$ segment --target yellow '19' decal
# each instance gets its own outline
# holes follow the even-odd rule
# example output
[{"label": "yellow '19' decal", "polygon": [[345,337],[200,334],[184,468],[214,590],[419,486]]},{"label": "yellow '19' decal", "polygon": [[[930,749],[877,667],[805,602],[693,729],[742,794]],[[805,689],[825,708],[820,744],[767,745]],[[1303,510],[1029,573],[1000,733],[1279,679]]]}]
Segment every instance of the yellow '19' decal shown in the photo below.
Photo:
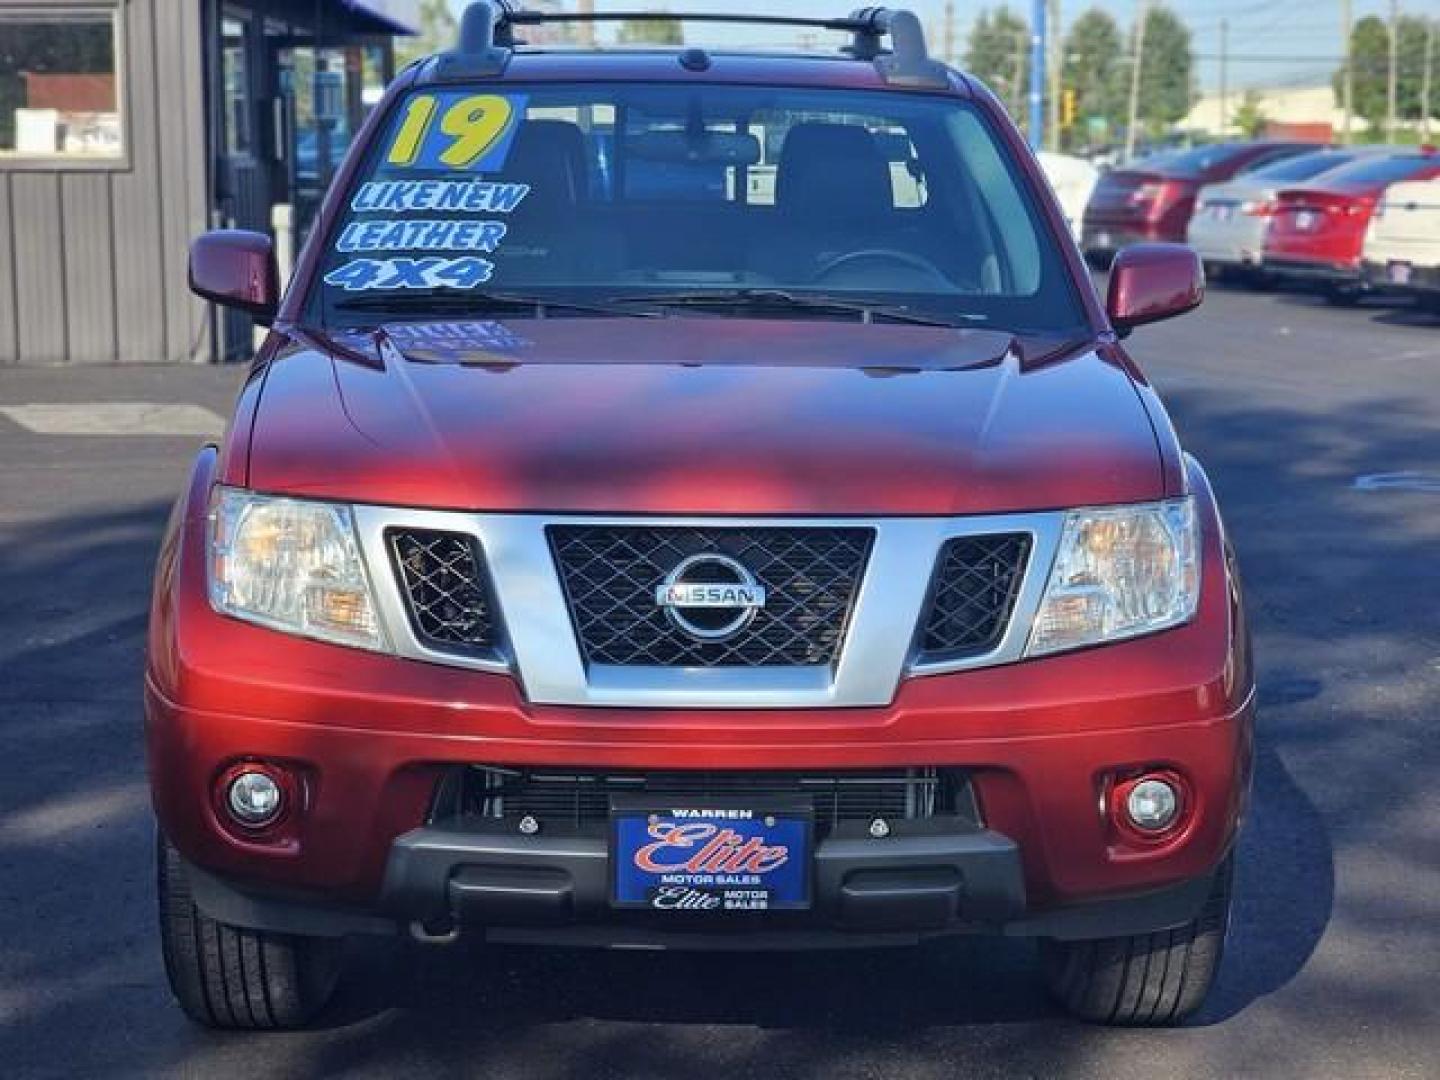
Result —
[{"label": "yellow '19' decal", "polygon": [[476,95],[459,100],[447,110],[441,122],[441,130],[454,138],[454,142],[438,156],[440,161],[454,168],[466,168],[476,162],[505,134],[513,114],[512,106],[506,98],[496,95]]},{"label": "yellow '19' decal", "polygon": [[[517,109],[515,101],[504,96],[489,94],[459,96],[422,94],[406,103],[403,119],[387,155],[387,163],[394,166],[464,169],[478,166],[484,170],[486,156],[496,150],[503,159],[505,137],[510,131]],[[440,113],[439,130],[447,138],[433,138],[436,115]],[[489,163],[491,167],[498,167],[499,160]]]},{"label": "yellow '19' decal", "polygon": [[405,118],[392,145],[387,160],[390,165],[412,165],[419,155],[437,107],[436,99],[432,96],[422,95],[414,98],[408,103]]}]

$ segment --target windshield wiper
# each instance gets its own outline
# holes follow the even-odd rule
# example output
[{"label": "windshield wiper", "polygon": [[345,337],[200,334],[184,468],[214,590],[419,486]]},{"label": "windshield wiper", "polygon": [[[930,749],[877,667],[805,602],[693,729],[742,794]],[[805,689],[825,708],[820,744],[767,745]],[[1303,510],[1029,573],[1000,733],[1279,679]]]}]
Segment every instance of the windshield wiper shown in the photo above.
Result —
[{"label": "windshield wiper", "polygon": [[639,310],[611,303],[593,303],[501,292],[444,288],[378,292],[355,296],[346,296],[332,301],[337,309],[348,311],[382,312],[393,311],[399,314],[412,314],[418,310],[449,314],[462,313],[528,313],[543,319],[551,310],[626,317],[658,317],[661,312]]},{"label": "windshield wiper", "polygon": [[[822,294],[811,295],[770,288],[742,288],[730,290],[710,290],[611,297],[608,302],[619,305],[637,304],[664,307],[720,307],[804,311],[819,313],[858,315],[863,322],[882,320],[953,328],[964,324],[953,319],[914,311],[907,307],[870,304]],[[963,315],[960,319],[966,321],[984,321],[982,316]]]}]

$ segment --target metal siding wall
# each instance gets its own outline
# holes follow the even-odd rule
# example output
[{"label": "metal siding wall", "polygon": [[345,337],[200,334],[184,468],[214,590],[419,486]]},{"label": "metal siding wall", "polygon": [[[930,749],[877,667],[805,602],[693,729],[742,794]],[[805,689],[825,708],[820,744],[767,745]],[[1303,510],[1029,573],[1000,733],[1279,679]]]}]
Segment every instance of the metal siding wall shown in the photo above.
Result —
[{"label": "metal siding wall", "polygon": [[113,363],[117,357],[115,305],[116,270],[112,234],[111,183],[104,174],[71,173],[61,176],[61,211],[63,215],[64,248],[62,254],[65,288],[68,350],[66,359],[74,363]]},{"label": "metal siding wall", "polygon": [[115,243],[119,271],[116,278],[118,358],[121,362],[159,362],[170,358],[165,333],[161,215],[166,194],[158,185],[158,107],[155,74],[156,62],[152,0],[139,0],[128,5],[127,38],[129,85],[129,143],[132,168],[112,175]]},{"label": "metal siding wall", "polygon": [[65,285],[63,269],[63,241],[59,176],[53,173],[36,172],[11,174],[12,240],[16,271],[16,310],[19,327],[18,339],[20,359],[28,363],[64,363],[68,358],[65,318]]},{"label": "metal siding wall", "polygon": [[194,344],[192,360],[208,360],[211,355],[210,330],[210,305],[203,303],[188,291],[188,241],[210,227],[209,189],[207,184],[208,158],[204,52],[204,16],[201,3],[187,5],[183,19],[186,47],[182,47],[186,87],[185,100],[186,105],[185,126],[187,141],[185,184],[185,222],[187,265],[183,273],[186,284],[182,294],[186,297],[186,339]]},{"label": "metal siding wall", "polygon": [[10,187],[8,174],[0,173],[0,364],[13,364],[18,358],[18,299],[15,290],[13,231],[10,209]]},{"label": "metal siding wall", "polygon": [[[160,107],[157,169],[160,189],[164,194],[160,224],[163,290],[162,295],[168,359],[179,362],[193,359],[202,342],[197,339],[198,320],[187,285],[188,244],[195,234],[206,226],[202,214],[198,226],[191,216],[197,197],[203,202],[204,147],[200,105],[202,87],[187,80],[187,67],[198,60],[201,40],[198,24],[198,4],[189,4],[154,23],[155,50],[168,61],[154,67],[155,89]],[[192,159],[200,163],[199,192],[192,191]]]}]

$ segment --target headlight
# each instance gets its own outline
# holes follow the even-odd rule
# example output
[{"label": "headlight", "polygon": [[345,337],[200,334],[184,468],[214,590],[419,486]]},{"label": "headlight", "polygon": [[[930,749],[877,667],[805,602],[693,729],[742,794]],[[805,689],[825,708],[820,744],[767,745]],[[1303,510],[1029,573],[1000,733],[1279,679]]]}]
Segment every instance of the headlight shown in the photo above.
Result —
[{"label": "headlight", "polygon": [[1033,656],[1150,633],[1184,623],[1193,617],[1198,603],[1200,585],[1198,524],[1191,498],[1156,504],[1074,511],[1067,515],[1056,557],[1026,652]]},{"label": "headlight", "polygon": [[376,606],[355,536],[350,508],[342,505],[265,496],[241,490],[221,488],[212,506],[209,587],[211,602],[217,611],[280,630],[352,646],[381,650],[388,647],[376,614]]}]

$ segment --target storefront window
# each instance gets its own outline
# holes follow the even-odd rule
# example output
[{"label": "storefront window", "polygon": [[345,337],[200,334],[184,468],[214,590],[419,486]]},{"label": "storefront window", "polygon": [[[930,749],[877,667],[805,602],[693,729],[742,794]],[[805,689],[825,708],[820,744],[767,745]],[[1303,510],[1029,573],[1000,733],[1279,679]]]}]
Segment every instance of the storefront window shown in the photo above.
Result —
[{"label": "storefront window", "polygon": [[54,13],[0,13],[0,161],[13,157],[101,160],[120,158],[124,152],[117,63],[118,55],[116,17],[114,11],[58,11]]}]

